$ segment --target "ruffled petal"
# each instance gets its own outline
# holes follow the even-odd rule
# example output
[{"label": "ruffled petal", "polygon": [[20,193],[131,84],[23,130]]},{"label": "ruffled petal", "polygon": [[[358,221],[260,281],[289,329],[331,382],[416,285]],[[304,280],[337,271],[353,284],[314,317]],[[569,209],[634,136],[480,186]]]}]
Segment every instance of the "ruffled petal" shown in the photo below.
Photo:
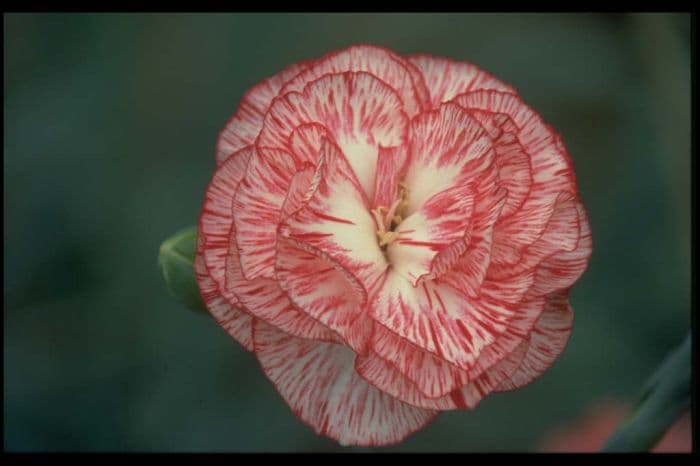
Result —
[{"label": "ruffled petal", "polygon": [[204,204],[200,218],[198,235],[203,241],[201,248],[203,258],[210,277],[216,284],[221,294],[232,304],[236,304],[237,298],[227,291],[225,284],[226,255],[228,252],[230,239],[233,232],[233,219],[232,210],[233,198],[246,169],[249,160],[254,150],[253,146],[249,146],[230,156],[226,161],[219,165],[207,187]]},{"label": "ruffled petal", "polygon": [[274,259],[277,227],[279,223],[282,206],[288,196],[293,177],[297,172],[307,170],[309,166],[308,162],[298,159],[288,152],[276,149],[261,149],[252,155],[245,175],[238,188],[233,201],[234,221],[236,232],[235,238],[240,254],[240,261],[245,277],[251,280],[261,277],[274,279]]},{"label": "ruffled petal", "polygon": [[[370,342],[370,346],[372,353],[395,369],[413,385],[424,396],[430,398],[439,398],[470,382],[469,374],[432,353],[423,350],[381,325],[375,325]],[[373,381],[374,377],[369,376],[368,380]]]},{"label": "ruffled petal", "polygon": [[494,261],[514,264],[519,261],[522,250],[539,238],[551,216],[558,195],[563,192],[575,193],[576,189],[571,160],[566,153],[561,151],[555,134],[532,109],[525,105],[517,95],[495,91],[483,90],[460,95],[451,101],[467,109],[506,115],[518,127],[517,138],[518,142],[530,157],[532,181],[529,194],[518,210],[510,215],[501,218],[494,232],[494,244],[497,248],[494,253]]},{"label": "ruffled petal", "polygon": [[493,89],[505,92],[515,92],[514,88],[500,81],[487,72],[470,63],[453,61],[447,58],[424,55],[417,55],[407,58],[411,63],[417,66],[422,74],[430,94],[431,108],[437,108],[442,103],[447,102],[459,94],[480,89]]},{"label": "ruffled petal", "polygon": [[249,280],[243,275],[240,264],[236,242],[231,239],[226,264],[226,285],[228,292],[236,296],[240,303],[249,314],[292,335],[325,341],[340,341],[337,335],[332,331],[303,312],[297,309],[291,302],[276,280],[264,278]]},{"label": "ruffled petal", "polygon": [[501,383],[497,389],[499,391],[511,390],[525,385],[538,377],[547,370],[560,355],[566,346],[570,335],[573,321],[573,312],[568,302],[567,292],[559,292],[548,296],[547,303],[543,312],[530,334],[526,353],[523,361],[512,375]]},{"label": "ruffled petal", "polygon": [[232,154],[254,143],[262,127],[264,116],[272,101],[278,94],[283,84],[303,70],[308,66],[311,62],[292,65],[274,76],[261,82],[249,90],[243,97],[237,111],[220,132],[216,148],[216,159],[218,164],[222,163]]},{"label": "ruffled petal", "polygon": [[414,287],[420,279],[427,276],[432,277],[439,275],[435,262],[439,260],[444,263],[451,263],[465,251],[468,243],[468,235],[474,209],[474,198],[471,185],[459,185],[434,195],[418,210],[402,221],[395,231],[399,234],[397,239],[387,247],[387,256],[395,271],[409,279]]},{"label": "ruffled petal", "polygon": [[435,417],[435,412],[414,407],[402,402],[370,385],[354,371],[355,353],[343,346],[292,337],[257,321],[254,331],[255,352],[265,373],[273,383],[280,394],[298,417],[317,433],[333,438],[342,445],[369,445],[378,446],[396,443],[423,427]]},{"label": "ruffled petal", "polygon": [[410,154],[405,182],[408,188],[405,213],[406,217],[421,208],[427,200],[436,194],[459,185],[468,183],[487,171],[494,162],[494,153],[489,135],[478,122],[465,110],[454,104],[443,104],[436,110],[423,113],[412,120]]},{"label": "ruffled petal", "polygon": [[528,197],[532,184],[532,177],[529,156],[517,138],[518,128],[510,117],[501,113],[495,113],[474,109],[468,109],[469,113],[481,124],[490,135],[496,155],[495,159],[498,172],[499,185],[507,190],[507,199],[500,217],[507,217],[518,210]]},{"label": "ruffled petal", "polygon": [[285,219],[280,225],[280,235],[291,240],[302,243],[330,257],[350,274],[355,277],[365,290],[369,290],[386,268],[387,264],[376,238],[376,226],[369,210],[369,204],[347,161],[338,147],[328,141],[322,148],[322,154],[318,168],[316,188],[302,208]]},{"label": "ruffled petal", "polygon": [[355,367],[359,375],[376,387],[402,401],[420,408],[442,410],[465,409],[473,409],[486,396],[497,388],[499,384],[511,376],[521,363],[524,357],[527,346],[524,342],[492,368],[478,377],[473,382],[465,384],[445,395],[435,398],[427,397],[407,377],[388,362],[372,353],[356,359]]},{"label": "ruffled petal", "polygon": [[476,300],[471,299],[450,286],[434,281],[422,282],[420,286],[414,288],[409,280],[389,270],[377,292],[370,301],[369,311],[372,318],[409,342],[467,371],[473,366],[483,348],[495,341],[507,328],[507,324],[517,312],[517,308],[511,304],[495,302],[484,298]]},{"label": "ruffled petal", "polygon": [[390,206],[394,201],[398,192],[399,183],[405,174],[405,169],[408,157],[408,152],[406,146],[390,148],[385,148],[380,146],[379,148],[374,185],[374,198],[371,204],[372,209]]},{"label": "ruffled petal", "polygon": [[359,282],[341,266],[326,255],[317,250],[305,248],[305,243],[279,238],[276,262],[276,272],[279,283],[294,304],[305,313],[337,333],[350,348],[357,353],[366,353],[368,342],[372,329],[372,321],[368,318],[365,308],[367,297],[365,290]]},{"label": "ruffled petal", "polygon": [[568,289],[578,280],[586,269],[592,252],[592,240],[590,227],[586,212],[580,201],[576,201],[575,205],[578,216],[580,231],[579,239],[574,250],[570,250],[563,246],[559,246],[558,252],[548,257],[539,264],[533,287],[534,293],[548,294],[558,290]]},{"label": "ruffled petal", "polygon": [[423,110],[428,103],[425,101],[427,94],[424,83],[415,67],[411,65],[398,55],[386,49],[374,46],[360,45],[329,54],[315,61],[313,65],[286,84],[281,91],[282,96],[287,92],[300,91],[310,82],[329,74],[336,74],[346,72],[365,72],[371,74],[395,90],[402,101],[410,117]]},{"label": "ruffled petal", "polygon": [[379,146],[394,147],[402,145],[406,139],[408,120],[400,98],[392,88],[370,74],[362,72],[355,73],[346,72],[339,74],[327,75],[308,83],[301,92],[290,92],[274,101],[267,115],[257,143],[258,147],[268,147],[288,150],[293,133],[300,126],[314,123],[324,126],[334,141],[343,151],[368,197],[373,197],[375,171]]},{"label": "ruffled petal", "polygon": [[[508,261],[502,261],[498,262],[494,260],[487,274],[488,279],[495,281],[508,280],[511,276],[522,273],[523,271],[537,267],[546,259],[556,254],[574,252],[582,236],[581,223],[581,212],[579,212],[578,203],[574,195],[564,192],[557,196],[553,203],[554,207],[543,232],[532,244],[522,250],[518,261],[512,264]],[[576,260],[576,264],[584,266],[588,256],[583,255]],[[564,287],[556,287],[560,289]]]},{"label": "ruffled petal", "polygon": [[252,330],[253,318],[243,310],[235,307],[226,299],[222,296],[217,284],[210,276],[203,259],[199,245],[198,250],[193,264],[195,275],[203,301],[210,313],[221,327],[225,329],[233,338],[249,351],[253,351]]}]

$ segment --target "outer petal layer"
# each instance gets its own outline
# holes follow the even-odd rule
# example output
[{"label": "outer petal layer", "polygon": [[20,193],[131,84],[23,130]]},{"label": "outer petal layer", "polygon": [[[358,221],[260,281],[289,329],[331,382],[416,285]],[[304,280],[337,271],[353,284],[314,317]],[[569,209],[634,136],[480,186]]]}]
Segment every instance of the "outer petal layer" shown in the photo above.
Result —
[{"label": "outer petal layer", "polygon": [[233,306],[226,299],[222,297],[215,281],[210,277],[205,265],[201,252],[198,252],[194,261],[194,268],[196,277],[202,298],[207,308],[219,325],[223,328],[237,341],[249,351],[253,351],[252,330],[253,318],[244,311]]},{"label": "outer petal layer", "polygon": [[413,287],[410,281],[390,270],[380,288],[370,302],[369,313],[373,319],[420,348],[430,352],[452,364],[466,370],[472,367],[484,347],[492,343],[506,330],[508,321],[516,314],[516,306],[484,299],[472,300],[450,286],[434,281],[423,282],[419,287]]},{"label": "outer petal layer", "polygon": [[264,371],[296,415],[318,433],[335,439],[342,445],[386,445],[396,443],[426,425],[436,415],[434,411],[417,408],[402,402],[370,385],[354,371],[354,353],[342,345],[323,343],[293,337],[262,323],[256,323],[254,332],[255,352]]},{"label": "outer petal layer", "polygon": [[216,149],[216,159],[219,164],[226,160],[230,155],[254,143],[262,127],[264,116],[273,99],[277,96],[283,84],[306,68],[306,63],[292,65],[276,75],[259,83],[245,94],[236,113],[226,124],[220,133]]},{"label": "outer petal layer", "polygon": [[530,335],[526,353],[523,362],[513,374],[499,385],[498,390],[501,391],[514,389],[527,384],[542,374],[557,359],[564,349],[570,336],[573,319],[573,313],[566,292],[559,292],[548,297],[547,304],[544,311],[539,319]]},{"label": "outer petal layer", "polygon": [[371,74],[397,91],[410,117],[422,110],[426,103],[427,92],[418,71],[414,66],[408,63],[401,57],[388,50],[373,46],[366,46],[362,45],[349,48],[338,52],[332,53],[318,60],[305,71],[286,84],[279,94],[283,95],[292,91],[301,91],[306,84],[325,75],[347,72],[365,72]]},{"label": "outer petal layer", "polygon": [[490,74],[467,62],[456,62],[446,58],[423,55],[409,57],[409,61],[420,70],[430,94],[432,108],[437,108],[440,104],[448,101],[460,94],[479,89],[493,89],[506,92],[516,92],[512,87],[498,80]]},{"label": "outer petal layer", "polygon": [[229,249],[229,242],[234,231],[232,210],[233,198],[246,169],[249,160],[254,151],[253,147],[247,147],[232,155],[216,169],[205,195],[205,201],[200,219],[198,237],[202,237],[202,255],[211,279],[215,282],[222,295],[232,304],[237,304],[237,298],[226,290],[225,283],[226,256]]}]

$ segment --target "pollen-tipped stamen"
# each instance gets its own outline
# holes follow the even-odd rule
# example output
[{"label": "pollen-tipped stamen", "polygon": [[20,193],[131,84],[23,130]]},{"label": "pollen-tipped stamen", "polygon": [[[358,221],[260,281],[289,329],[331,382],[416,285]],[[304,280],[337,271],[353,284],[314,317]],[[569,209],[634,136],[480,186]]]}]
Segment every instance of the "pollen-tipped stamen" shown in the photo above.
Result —
[{"label": "pollen-tipped stamen", "polygon": [[399,213],[407,205],[406,198],[408,190],[406,186],[403,182],[398,182],[399,189],[396,197],[390,207],[380,206],[375,209],[371,210],[373,216],[378,229],[376,231],[380,247],[384,248],[398,239],[399,234],[393,230],[402,222],[403,216]]}]

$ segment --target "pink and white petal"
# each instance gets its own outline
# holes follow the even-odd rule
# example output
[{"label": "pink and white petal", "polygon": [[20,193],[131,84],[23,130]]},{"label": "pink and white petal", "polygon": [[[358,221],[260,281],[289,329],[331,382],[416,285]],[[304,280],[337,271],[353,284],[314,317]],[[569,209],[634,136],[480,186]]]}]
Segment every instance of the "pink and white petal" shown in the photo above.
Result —
[{"label": "pink and white petal", "polygon": [[229,292],[235,295],[244,309],[251,315],[292,335],[324,341],[340,341],[339,337],[328,328],[299,310],[291,302],[276,280],[264,278],[249,280],[242,274],[236,242],[232,240],[229,244],[226,265],[226,286]]},{"label": "pink and white petal", "polygon": [[489,370],[471,382],[463,384],[445,395],[435,398],[428,397],[418,389],[416,385],[394,366],[374,353],[356,359],[355,367],[359,375],[379,389],[404,402],[420,408],[442,410],[465,409],[473,409],[485,396],[494,391],[499,384],[511,376],[521,363],[528,345],[524,342]]},{"label": "pink and white petal", "polygon": [[216,284],[221,294],[234,305],[237,299],[227,291],[225,285],[225,267],[233,220],[232,208],[233,200],[237,187],[244,175],[249,160],[254,150],[253,146],[249,146],[233,154],[224,162],[218,166],[206,190],[204,206],[200,217],[198,237],[203,238],[202,251],[203,259],[209,274]]},{"label": "pink and white petal", "polygon": [[254,333],[255,353],[266,375],[273,383],[280,394],[297,416],[317,433],[334,439],[342,445],[379,446],[397,443],[428,424],[436,415],[435,411],[417,408],[401,402],[370,385],[354,371],[355,354],[344,346],[297,338],[283,333],[263,323],[256,322]]},{"label": "pink and white petal", "polygon": [[422,55],[408,57],[409,62],[417,66],[422,73],[425,82],[430,94],[432,108],[437,108],[442,103],[447,102],[459,94],[480,89],[493,89],[505,92],[516,92],[514,88],[497,79],[487,72],[468,62],[457,62],[446,58]]},{"label": "pink and white petal", "polygon": [[[516,254],[509,244],[504,246],[505,239],[498,245],[494,245],[493,251],[492,264],[487,273],[488,279],[499,280],[507,280],[512,276],[537,266],[543,261],[557,254],[566,253],[575,251],[582,235],[581,224],[585,212],[579,211],[578,202],[574,195],[564,192],[557,196],[554,208],[543,232],[533,243],[521,252]],[[517,255],[517,261],[511,258],[506,261],[503,256],[496,255],[508,250],[510,255]]]},{"label": "pink and white petal", "polygon": [[[563,192],[575,193],[576,189],[571,160],[566,153],[561,152],[556,141],[556,134],[544,123],[539,115],[522,102],[518,95],[488,90],[481,90],[460,95],[451,101],[469,110],[478,110],[503,114],[510,118],[518,128],[518,141],[530,158],[532,181],[529,195],[518,211],[501,219],[495,233],[498,238],[495,244],[504,244],[508,242],[517,252],[531,244],[540,236],[551,214],[556,196]],[[502,260],[494,256],[495,261]],[[513,258],[518,261],[516,253]]]},{"label": "pink and white petal", "polygon": [[544,311],[530,334],[528,348],[522,363],[514,373],[500,384],[497,390],[502,391],[510,390],[524,386],[545,372],[562,353],[568,342],[573,322],[573,312],[568,302],[567,291],[552,294],[547,297],[547,303]]},{"label": "pink and white petal", "polygon": [[411,133],[410,157],[405,182],[408,187],[405,215],[407,216],[420,209],[423,204],[435,194],[460,184],[466,183],[488,169],[494,162],[494,153],[488,133],[481,126],[467,111],[454,104],[442,104],[439,109],[421,114],[412,120],[410,127]]},{"label": "pink and white petal", "polygon": [[353,351],[359,354],[366,354],[369,339],[372,329],[372,320],[366,315],[365,306],[367,298],[365,290],[355,278],[325,254],[288,239],[279,238],[276,260],[276,275],[282,289],[286,291],[290,299],[299,309],[337,333]]},{"label": "pink and white petal", "polygon": [[534,293],[548,294],[571,287],[581,276],[586,269],[592,252],[592,238],[588,219],[584,208],[580,201],[576,201],[576,207],[580,228],[580,236],[575,249],[569,250],[565,247],[559,246],[558,252],[546,258],[539,264],[533,287]]},{"label": "pink and white petal", "polygon": [[491,260],[493,240],[493,233],[496,222],[505,204],[507,196],[505,190],[495,184],[489,189],[479,188],[477,207],[472,219],[473,223],[470,229],[469,240],[465,252],[449,264],[445,264],[442,279],[446,283],[472,298],[477,299],[480,294],[480,288],[488,272]]},{"label": "pink and white petal", "polygon": [[329,54],[319,59],[305,71],[287,83],[281,91],[281,95],[294,91],[300,92],[308,83],[327,75],[348,72],[366,72],[395,90],[402,101],[409,116],[413,116],[423,110],[428,103],[425,99],[427,94],[424,84],[416,72],[415,68],[410,65],[400,56],[386,49],[374,46],[360,45]]},{"label": "pink and white petal", "polygon": [[401,179],[405,173],[405,167],[408,156],[407,146],[402,146],[390,148],[385,148],[380,146],[378,150],[378,155],[374,185],[374,198],[371,204],[373,210],[379,207],[388,207],[393,203],[397,196]]},{"label": "pink and white petal", "polygon": [[289,150],[300,160],[315,165],[318,159],[321,147],[324,140],[329,138],[329,133],[324,125],[317,123],[306,123],[295,128],[290,137],[288,142]]},{"label": "pink and white petal", "polygon": [[379,146],[394,147],[402,145],[407,139],[408,118],[404,112],[401,100],[393,89],[371,75],[363,72],[354,73],[346,72],[339,74],[327,75],[307,84],[301,92],[292,92],[274,100],[267,115],[257,143],[258,147],[289,148],[291,134],[300,126],[311,123],[322,124],[346,156],[360,183],[370,199],[373,197],[374,181]]},{"label": "pink and white petal", "polygon": [[293,214],[307,202],[309,197],[316,189],[316,185],[318,181],[316,178],[316,167],[310,164],[306,164],[305,167],[293,175],[291,179],[287,195],[281,207],[281,220],[292,214]]},{"label": "pink and white petal", "polygon": [[465,370],[470,369],[480,354],[483,348],[491,343],[506,330],[508,320],[514,315],[515,310],[512,306],[483,299],[474,300],[469,298],[450,286],[433,281],[424,282],[417,288],[412,286],[410,281],[389,269],[377,292],[370,301],[369,311],[371,317],[401,337],[423,349]]},{"label": "pink and white petal", "polygon": [[[375,325],[370,342],[371,352],[394,368],[410,381],[423,396],[430,398],[439,398],[470,382],[468,373],[447,362],[443,359],[412,344],[382,325]],[[367,364],[374,363],[370,360]]]},{"label": "pink and white petal", "polygon": [[492,113],[484,110],[468,109],[469,113],[476,118],[489,133],[492,139],[496,155],[495,159],[498,169],[499,185],[508,190],[508,197],[500,217],[506,217],[517,211],[528,197],[532,184],[532,177],[529,156],[517,138],[518,128],[510,117],[501,113]]},{"label": "pink and white petal", "polygon": [[197,251],[193,265],[198,286],[203,300],[208,310],[220,326],[245,348],[249,351],[253,351],[252,330],[253,318],[244,311],[240,309],[223,297],[216,282],[210,276],[210,274],[205,265],[201,250],[201,246],[203,243],[203,238],[198,237],[198,242]]},{"label": "pink and white petal", "polygon": [[272,101],[278,94],[281,88],[285,83],[307,67],[310,63],[293,64],[274,76],[259,83],[244,94],[238,109],[219,134],[216,149],[217,164],[221,164],[232,154],[254,143],[262,127],[264,116]]},{"label": "pink and white petal", "polygon": [[240,261],[245,277],[251,280],[261,277],[274,279],[274,260],[276,236],[276,230],[280,220],[281,209],[287,197],[293,176],[296,172],[308,169],[308,164],[295,158],[291,153],[275,149],[260,149],[251,158],[245,175],[240,183],[233,202],[234,220],[236,231],[235,238],[240,254]]},{"label": "pink and white petal", "polygon": [[357,356],[355,363],[355,369],[359,376],[378,389],[387,394],[403,402],[419,408],[439,410],[448,410],[456,408],[454,402],[448,397],[432,398],[428,397],[418,389],[416,385],[394,366],[371,351],[367,356]]},{"label": "pink and white petal", "polygon": [[312,194],[304,206],[281,223],[279,231],[281,236],[304,244],[327,255],[357,279],[366,291],[370,289],[387,267],[387,262],[378,244],[374,220],[369,211],[369,204],[347,161],[337,146],[327,141],[322,148],[322,156],[318,167],[316,191]]},{"label": "pink and white petal", "polygon": [[[487,276],[480,285],[479,294],[496,301],[500,301],[515,304],[521,302],[526,295],[531,289],[534,283],[537,272],[535,268],[525,268],[509,276],[500,277],[496,279]],[[533,293],[533,295],[539,295],[539,293]]]},{"label": "pink and white petal", "polygon": [[387,256],[395,272],[404,276],[415,286],[421,278],[428,276],[434,278],[443,270],[437,270],[436,262],[452,264],[466,250],[474,206],[473,185],[463,184],[439,192],[426,201],[420,209],[403,220],[397,228],[398,238],[387,247]]},{"label": "pink and white petal", "polygon": [[534,297],[529,295],[520,303],[509,306],[515,310],[508,320],[506,329],[491,343],[484,347],[472,367],[468,371],[469,377],[473,379],[479,377],[500,362],[526,340],[543,311],[546,301],[545,297],[541,296]]}]

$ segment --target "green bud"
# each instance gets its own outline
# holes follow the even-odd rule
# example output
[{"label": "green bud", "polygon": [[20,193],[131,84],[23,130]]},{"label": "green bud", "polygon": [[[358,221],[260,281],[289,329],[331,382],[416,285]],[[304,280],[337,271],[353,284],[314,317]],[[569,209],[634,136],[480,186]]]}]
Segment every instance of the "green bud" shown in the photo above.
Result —
[{"label": "green bud", "polygon": [[166,286],[172,294],[185,304],[187,308],[196,311],[206,313],[206,308],[202,300],[196,280],[193,265],[196,252],[197,227],[189,227],[176,233],[164,241],[160,247],[158,260],[162,276]]}]

